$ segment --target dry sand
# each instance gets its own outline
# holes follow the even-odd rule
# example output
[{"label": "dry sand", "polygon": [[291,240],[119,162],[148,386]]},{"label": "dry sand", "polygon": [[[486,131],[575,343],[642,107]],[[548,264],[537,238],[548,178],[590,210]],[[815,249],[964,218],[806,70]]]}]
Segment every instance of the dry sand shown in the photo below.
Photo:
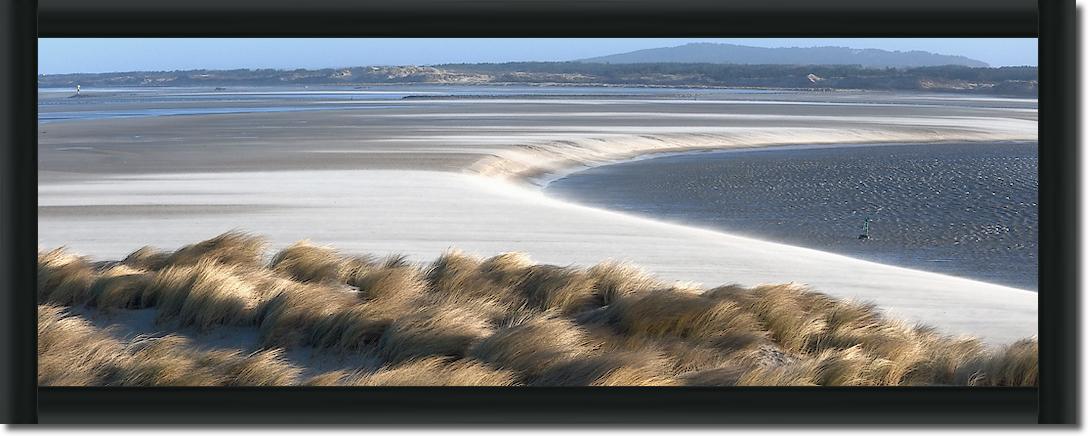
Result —
[{"label": "dry sand", "polygon": [[482,255],[521,250],[542,263],[591,264],[610,258],[633,262],[667,280],[697,281],[706,285],[798,282],[834,296],[871,301],[894,316],[934,326],[947,333],[979,336],[994,346],[1037,334],[1037,294],[1029,291],[857,260],[829,253],[761,241],[570,204],[544,196],[535,184],[564,171],[655,153],[717,148],[822,143],[1036,140],[1036,113],[1022,101],[861,94],[803,94],[784,102],[780,96],[709,101],[606,99],[409,100],[380,109],[159,117],[49,123],[39,127],[39,243],[44,247],[64,246],[101,259],[116,259],[148,243],[168,250],[236,228],[269,236],[277,248],[305,238],[349,252],[402,253],[427,262],[451,246]]}]

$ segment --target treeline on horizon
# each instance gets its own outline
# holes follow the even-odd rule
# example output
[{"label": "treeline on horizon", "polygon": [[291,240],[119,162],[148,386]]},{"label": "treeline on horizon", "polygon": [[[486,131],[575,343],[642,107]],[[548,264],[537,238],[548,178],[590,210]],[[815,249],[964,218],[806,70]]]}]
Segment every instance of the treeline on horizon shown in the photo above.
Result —
[{"label": "treeline on horizon", "polygon": [[39,75],[39,87],[110,86],[259,86],[282,85],[347,85],[424,83],[439,84],[545,84],[781,88],[822,89],[906,90],[1027,95],[1036,95],[1038,84],[1038,68],[1029,66],[1007,67],[972,67],[951,65],[905,68],[869,68],[856,65],[766,65],[687,63],[660,63],[614,64],[578,62],[511,62],[507,63],[448,64],[428,66],[395,66],[284,70],[276,69],[193,70]]}]

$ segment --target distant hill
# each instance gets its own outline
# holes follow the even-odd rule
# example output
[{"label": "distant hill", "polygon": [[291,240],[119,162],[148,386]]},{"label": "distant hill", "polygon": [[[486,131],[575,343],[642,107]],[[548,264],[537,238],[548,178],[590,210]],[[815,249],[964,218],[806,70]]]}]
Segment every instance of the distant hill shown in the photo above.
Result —
[{"label": "distant hill", "polygon": [[645,63],[691,63],[775,65],[858,65],[871,68],[956,65],[972,67],[988,67],[987,63],[961,56],[944,55],[921,51],[891,51],[876,49],[855,49],[843,47],[779,48],[767,48],[715,43],[693,43],[680,46],[639,50],[630,52],[579,60],[580,62],[618,64]]},{"label": "distant hill", "polygon": [[905,68],[868,68],[855,65],[766,65],[657,63],[645,64],[615,64],[572,62],[516,62],[497,64],[452,64],[425,66],[379,66],[308,70],[207,70],[38,75],[38,86],[74,89],[77,84],[86,87],[141,87],[174,86],[219,88],[237,86],[318,85],[427,84],[460,85],[519,84],[599,86],[725,87],[823,90],[850,89],[970,93],[1033,96],[1038,90],[1038,71],[1036,67],[978,68],[954,65]]}]

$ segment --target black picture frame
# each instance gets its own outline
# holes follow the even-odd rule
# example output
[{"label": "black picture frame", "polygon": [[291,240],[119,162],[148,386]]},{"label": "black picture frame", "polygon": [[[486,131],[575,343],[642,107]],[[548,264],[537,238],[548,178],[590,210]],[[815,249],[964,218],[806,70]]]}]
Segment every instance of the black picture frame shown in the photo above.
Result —
[{"label": "black picture frame", "polygon": [[[1052,423],[1077,423],[1077,216],[1078,150],[1075,141],[1074,2],[1070,0],[906,0],[889,1],[839,0],[810,1],[618,0],[597,1],[557,0],[401,0],[397,2],[317,0],[190,0],[186,1],[106,0],[0,0],[0,65],[0,130],[3,134],[0,179],[0,326],[0,405],[5,423],[612,423],[706,424],[711,423]],[[38,388],[36,380],[35,308],[36,252],[36,36],[221,36],[575,36],[579,37],[708,36],[1039,37],[1039,134],[1040,232],[1039,305],[1040,385],[1036,388],[466,388]]]}]

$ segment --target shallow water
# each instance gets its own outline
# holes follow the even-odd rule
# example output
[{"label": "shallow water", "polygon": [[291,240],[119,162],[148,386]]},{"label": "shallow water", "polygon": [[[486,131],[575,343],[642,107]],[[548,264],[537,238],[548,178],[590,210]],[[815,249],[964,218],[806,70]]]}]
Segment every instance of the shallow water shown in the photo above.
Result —
[{"label": "shallow water", "polygon": [[[682,95],[686,97],[758,94],[784,94],[789,92],[746,89],[695,89],[620,87],[573,87],[505,86],[455,86],[423,84],[419,85],[303,86],[175,87],[141,87],[83,88],[77,97],[74,88],[38,88],[39,124],[68,121],[182,115],[198,115],[317,110],[338,110],[386,108],[375,103],[401,100],[407,97],[425,98],[438,97],[582,96],[657,97]],[[351,102],[364,103],[369,105],[356,105]]]},{"label": "shallow water", "polygon": [[38,117],[39,124],[46,124],[65,121],[89,120],[161,116],[196,115],[278,112],[292,112],[322,110],[371,109],[382,109],[391,107],[383,105],[350,105],[328,106],[316,105],[314,106],[225,107],[162,108],[142,108],[126,110],[95,110],[39,112]]},{"label": "shallow water", "polygon": [[[582,203],[866,259],[1033,290],[1037,289],[1038,169],[1037,143],[993,143],[985,144],[911,144],[838,147],[789,147],[686,154],[621,163],[582,171],[552,182],[546,190],[551,194]],[[865,220],[869,220],[869,240],[858,239],[865,230]]]}]

